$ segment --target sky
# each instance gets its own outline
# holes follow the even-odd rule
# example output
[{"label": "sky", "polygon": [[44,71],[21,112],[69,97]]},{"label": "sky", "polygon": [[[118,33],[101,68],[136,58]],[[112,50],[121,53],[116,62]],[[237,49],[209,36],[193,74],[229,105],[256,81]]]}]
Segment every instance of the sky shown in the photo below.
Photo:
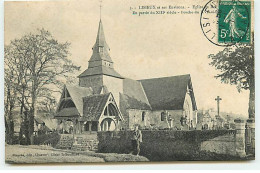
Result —
[{"label": "sky", "polygon": [[[129,7],[134,7],[138,8],[139,5],[153,5],[168,6],[183,5],[192,8],[192,5],[199,5],[204,6],[208,0],[175,0],[177,1],[166,0],[103,0],[102,5],[102,19],[106,40],[111,50],[110,55],[114,63],[114,68],[124,77],[135,79],[141,79],[162,77],[189,74],[191,75],[192,82],[198,109],[216,108],[216,103],[215,98],[219,95],[222,99],[220,106],[220,111],[231,112],[247,116],[248,107],[249,91],[238,92],[235,86],[221,83],[219,79],[213,77],[219,73],[209,63],[208,55],[217,53],[224,48],[217,46],[207,40],[202,31],[200,25],[200,14],[153,15],[133,15]],[[88,65],[88,61],[92,54],[92,48],[95,42],[100,17],[99,0],[68,0],[66,1],[7,2],[5,2],[5,39],[4,43],[9,44],[11,40],[18,38],[31,32],[36,32],[38,28],[44,28],[52,33],[55,38],[61,42],[67,41],[71,43],[70,51],[71,53],[70,57],[74,63],[81,66],[81,71],[74,75],[78,75],[86,69]]]}]

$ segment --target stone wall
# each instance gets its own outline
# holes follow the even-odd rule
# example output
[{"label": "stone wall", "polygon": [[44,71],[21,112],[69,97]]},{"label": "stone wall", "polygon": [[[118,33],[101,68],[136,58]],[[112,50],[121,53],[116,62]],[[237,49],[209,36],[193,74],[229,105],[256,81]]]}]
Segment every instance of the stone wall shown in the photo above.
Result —
[{"label": "stone wall", "polygon": [[[143,128],[151,126],[155,126],[154,127],[159,129],[172,128],[176,128],[180,129],[181,128],[181,124],[180,121],[183,114],[183,111],[181,110],[167,110],[172,119],[172,122],[168,121],[168,117],[163,121],[161,121],[161,113],[164,112],[165,112],[165,110],[157,111],[143,110],[129,109],[128,111],[127,109],[128,119],[128,124],[127,124],[129,129],[133,129],[134,125],[137,124],[138,124]],[[144,121],[142,121],[142,112],[145,112],[145,116]]]},{"label": "stone wall", "polygon": [[205,151],[212,152],[219,154],[225,154],[232,155],[236,155],[236,135],[235,131],[230,131],[228,134],[222,135],[206,141],[201,142],[201,151]]},{"label": "stone wall", "polygon": [[93,75],[95,76],[90,76],[80,77],[79,80],[79,86],[82,87],[91,87],[93,89],[94,93],[97,93],[100,89],[101,86],[103,86],[103,79],[102,75]]},{"label": "stone wall", "polygon": [[255,120],[253,119],[248,119],[247,121],[245,133],[246,147],[245,145],[246,149],[246,154],[249,155],[255,155]]},{"label": "stone wall", "polygon": [[56,145],[53,147],[60,149],[65,149],[80,150],[84,150],[93,151],[97,150],[98,141],[96,132],[88,132],[81,134],[74,134],[76,135],[70,134],[59,134],[60,138]]},{"label": "stone wall", "polygon": [[[201,155],[201,151],[213,152],[217,154],[225,154],[236,155],[236,150],[232,149],[229,153],[219,153],[214,151],[214,148],[219,148],[220,151],[222,146],[226,145],[226,149],[232,148],[230,141],[226,141],[222,138],[224,140],[216,144],[212,139],[219,137],[217,136],[234,135],[235,137],[235,131],[229,130],[221,130],[199,131],[184,131],[162,130],[148,131],[144,130],[142,131],[143,137],[143,141],[141,144],[141,150],[140,155],[144,156],[153,161],[172,160],[202,160]],[[112,153],[130,153],[132,149],[131,143],[132,131],[115,131],[113,132],[98,132],[98,142],[99,140],[98,150],[99,152]],[[210,150],[206,147],[209,145],[212,145]],[[207,145],[206,141],[210,141]],[[220,145],[221,142],[224,145]]]}]

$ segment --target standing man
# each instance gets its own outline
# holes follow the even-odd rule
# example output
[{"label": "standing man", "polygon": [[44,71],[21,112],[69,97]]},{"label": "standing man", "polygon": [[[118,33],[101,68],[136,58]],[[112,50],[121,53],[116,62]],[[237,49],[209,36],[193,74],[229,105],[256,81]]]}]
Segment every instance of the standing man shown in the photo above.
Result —
[{"label": "standing man", "polygon": [[138,156],[140,152],[140,144],[142,141],[142,134],[138,127],[140,126],[136,125],[134,131],[133,130],[132,145],[132,152],[130,153],[136,153],[134,152],[138,153],[136,155]]}]

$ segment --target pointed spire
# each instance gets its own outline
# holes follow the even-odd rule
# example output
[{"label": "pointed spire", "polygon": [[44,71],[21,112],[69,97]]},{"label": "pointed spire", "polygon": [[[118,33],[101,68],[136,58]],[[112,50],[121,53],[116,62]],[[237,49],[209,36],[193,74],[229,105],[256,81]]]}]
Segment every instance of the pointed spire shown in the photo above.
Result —
[{"label": "pointed spire", "polygon": [[88,69],[86,69],[83,73],[79,75],[80,79],[82,77],[97,75],[105,75],[112,76],[118,78],[123,78],[120,74],[115,71],[114,68],[113,62],[109,54],[110,49],[106,42],[105,37],[104,31],[102,23],[102,21],[100,18],[98,29],[97,38],[96,36],[96,41],[92,49],[93,51],[92,55],[89,61]]},{"label": "pointed spire", "polygon": [[[101,19],[100,18],[99,24],[98,31],[95,44],[94,45],[92,49],[93,51],[93,53],[89,61],[90,62],[96,61],[94,62],[101,61],[105,61],[111,63],[110,65],[111,69],[113,66],[113,62],[109,54],[110,49],[106,42],[105,37],[105,36]],[[91,67],[94,64],[92,63],[88,65]]]},{"label": "pointed spire", "polygon": [[94,44],[93,49],[96,47],[104,47],[104,49],[106,49],[110,50],[106,42],[104,33],[103,26],[101,19],[100,19],[99,23],[98,32],[95,45]]}]

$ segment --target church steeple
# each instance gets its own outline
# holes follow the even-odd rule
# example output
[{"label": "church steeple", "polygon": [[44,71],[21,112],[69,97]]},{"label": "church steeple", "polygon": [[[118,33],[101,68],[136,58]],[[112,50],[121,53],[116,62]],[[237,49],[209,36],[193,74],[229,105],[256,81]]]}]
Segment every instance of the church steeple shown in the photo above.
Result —
[{"label": "church steeple", "polygon": [[97,75],[104,75],[111,76],[119,78],[123,78],[120,74],[115,71],[113,66],[113,62],[109,54],[110,49],[105,39],[105,36],[103,26],[101,19],[100,18],[98,29],[98,31],[95,44],[94,45],[92,48],[92,55],[89,61],[88,69],[86,69],[83,73],[79,75],[80,79],[82,77]]},{"label": "church steeple", "polygon": [[[79,78],[79,86],[82,87],[88,87],[92,88],[94,94],[100,94],[110,92],[112,93],[118,105],[119,105],[119,97],[120,97],[119,93],[123,93],[123,81],[124,77],[122,77],[119,73],[115,71],[113,64],[113,62],[109,54],[110,49],[106,41],[105,37],[104,30],[101,18],[101,11],[100,12],[100,18],[97,35],[95,43],[93,47],[92,48],[92,55],[89,61],[88,62],[88,68],[82,73],[78,76]],[[101,9],[101,5],[100,4],[100,9]]]},{"label": "church steeple", "polygon": [[109,54],[109,51],[110,49],[106,42],[105,37],[105,36],[101,19],[100,19],[96,41],[92,49],[93,51],[92,55],[89,61],[89,67],[93,67],[97,65],[96,62],[99,61],[105,61],[101,63],[104,65],[112,68],[113,66],[113,62]]},{"label": "church steeple", "polygon": [[95,46],[106,47],[108,48],[108,44],[107,46],[104,33],[103,26],[101,19],[100,19],[99,23],[98,32],[95,45],[94,44],[94,48]]}]

